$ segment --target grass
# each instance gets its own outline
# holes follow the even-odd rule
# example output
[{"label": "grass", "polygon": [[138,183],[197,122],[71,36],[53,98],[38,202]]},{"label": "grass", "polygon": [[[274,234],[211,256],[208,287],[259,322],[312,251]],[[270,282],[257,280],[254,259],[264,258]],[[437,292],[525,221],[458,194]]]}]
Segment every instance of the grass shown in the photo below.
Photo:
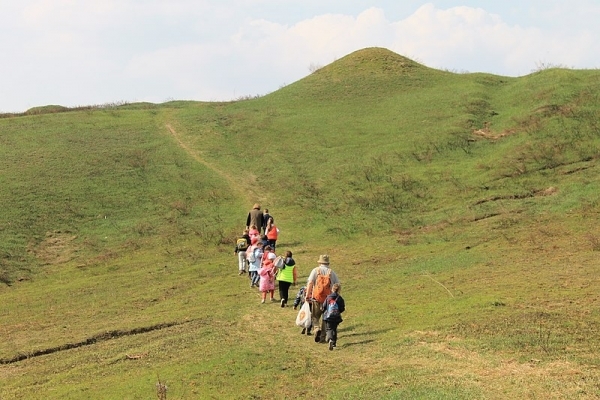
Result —
[{"label": "grass", "polygon": [[[171,102],[160,105],[131,104],[73,109],[50,106],[0,118],[0,196],[3,206],[0,219],[0,398],[107,398],[296,398],[300,397],[414,399],[594,398],[600,396],[598,291],[595,267],[599,247],[597,174],[600,137],[597,122],[599,72],[546,69],[518,79],[482,74],[457,74],[431,69],[383,49],[366,49],[343,58],[267,96],[228,103]],[[331,352],[299,334],[293,309],[259,304],[259,296],[237,272],[233,238],[242,230],[248,208],[257,200],[271,210],[282,233],[277,248],[293,251],[303,281],[321,253],[330,253],[333,267],[343,281],[347,310],[336,351]]]}]

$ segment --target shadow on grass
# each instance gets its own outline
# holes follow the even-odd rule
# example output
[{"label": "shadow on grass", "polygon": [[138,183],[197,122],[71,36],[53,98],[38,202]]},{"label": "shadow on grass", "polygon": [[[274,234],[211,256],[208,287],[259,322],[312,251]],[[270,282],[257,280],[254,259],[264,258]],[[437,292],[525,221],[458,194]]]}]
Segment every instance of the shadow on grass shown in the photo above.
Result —
[{"label": "shadow on grass", "polygon": [[[361,327],[364,325],[361,324],[357,325],[352,325],[345,327],[340,326],[338,332],[343,334],[344,337],[350,337],[366,335],[373,335],[390,332],[393,329],[383,329],[371,331],[367,330],[356,332],[355,331],[357,327]],[[346,333],[351,332],[353,333]]]},{"label": "shadow on grass", "polygon": [[[357,345],[362,345],[372,343],[376,341],[372,339],[368,339],[370,340],[366,340],[355,342],[346,343],[341,346],[338,346],[338,347],[343,349],[349,347]],[[339,337],[338,340],[339,342]]]}]

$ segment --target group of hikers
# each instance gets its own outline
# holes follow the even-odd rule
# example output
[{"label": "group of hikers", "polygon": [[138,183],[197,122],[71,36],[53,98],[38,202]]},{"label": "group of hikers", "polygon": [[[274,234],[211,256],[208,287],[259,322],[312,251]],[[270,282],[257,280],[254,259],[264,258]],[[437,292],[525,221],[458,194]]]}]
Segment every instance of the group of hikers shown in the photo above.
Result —
[{"label": "group of hikers", "polygon": [[[295,261],[291,251],[286,251],[284,256],[279,256],[275,253],[279,231],[267,208],[262,212],[260,204],[254,204],[247,217],[246,228],[241,236],[237,238],[234,252],[238,258],[238,274],[245,276],[247,272],[250,282],[250,288],[257,287],[261,295],[261,304],[266,303],[268,294],[270,302],[276,302],[275,295],[275,287],[277,282],[281,308],[288,306],[289,290],[292,285],[296,286],[298,281],[298,274]],[[315,343],[329,343],[329,350],[333,350],[337,343],[337,327],[342,321],[342,314],[345,310],[345,302],[341,295],[341,284],[337,275],[330,267],[329,255],[320,255],[317,262],[318,266],[313,269],[309,275],[306,285],[301,287],[297,294],[293,304],[294,310],[301,309],[297,319],[297,324],[302,327],[301,334],[312,335],[312,328],[316,327],[314,337]],[[311,317],[300,321],[300,316],[304,313]]]}]

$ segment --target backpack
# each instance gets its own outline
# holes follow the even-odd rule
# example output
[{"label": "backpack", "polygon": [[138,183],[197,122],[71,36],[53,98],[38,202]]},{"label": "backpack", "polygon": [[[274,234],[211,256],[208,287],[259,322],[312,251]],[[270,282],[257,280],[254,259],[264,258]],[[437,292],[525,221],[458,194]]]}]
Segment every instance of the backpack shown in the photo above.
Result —
[{"label": "backpack", "polygon": [[340,319],[341,315],[337,301],[337,297],[328,296],[324,305],[324,309],[323,320],[336,320]]},{"label": "backpack", "polygon": [[236,242],[236,247],[238,251],[242,251],[247,249],[248,248],[248,244],[246,238],[242,237],[243,238],[238,238]]},{"label": "backpack", "polygon": [[326,275],[321,274],[321,269],[319,266],[316,279],[316,282],[312,291],[312,297],[322,304],[331,292],[331,281],[330,279],[331,269],[329,269]]}]

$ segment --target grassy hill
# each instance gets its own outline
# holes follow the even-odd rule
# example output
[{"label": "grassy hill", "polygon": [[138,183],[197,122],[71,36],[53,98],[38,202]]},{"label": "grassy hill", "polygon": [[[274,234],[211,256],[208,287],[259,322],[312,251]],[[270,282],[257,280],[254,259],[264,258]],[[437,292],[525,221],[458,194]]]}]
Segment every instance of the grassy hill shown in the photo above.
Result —
[{"label": "grassy hill", "polygon": [[[222,103],[185,102],[124,104],[68,109],[54,105],[0,118],[0,338],[0,399],[156,398],[156,382],[167,383],[169,399],[230,398],[421,398],[425,399],[600,398],[598,251],[600,247],[598,169],[600,150],[600,70],[545,69],[517,79],[480,73],[460,74],[432,69],[384,49],[369,48],[351,54],[278,91],[256,99]],[[248,210],[255,201],[270,209],[281,231],[278,250],[292,250],[304,281],[320,254],[327,253],[343,283],[347,309],[335,352],[299,334],[293,309],[260,304],[260,296],[237,271],[233,237],[242,231]]]}]

